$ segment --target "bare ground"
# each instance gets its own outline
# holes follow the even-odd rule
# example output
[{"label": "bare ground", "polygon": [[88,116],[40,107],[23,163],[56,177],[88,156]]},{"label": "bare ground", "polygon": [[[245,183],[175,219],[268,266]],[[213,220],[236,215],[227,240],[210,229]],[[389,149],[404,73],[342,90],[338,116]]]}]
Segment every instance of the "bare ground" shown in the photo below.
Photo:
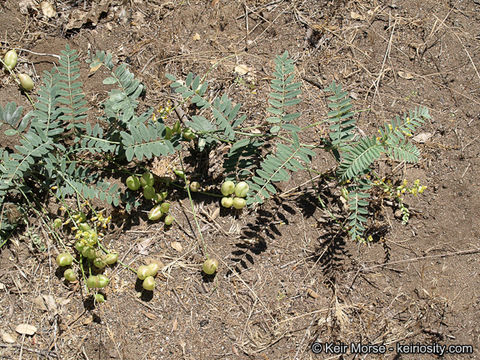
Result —
[{"label": "bare ground", "polygon": [[[148,256],[158,256],[167,266],[151,299],[139,297],[134,274],[118,265],[111,273],[112,282],[106,290],[107,303],[90,308],[83,287],[66,284],[56,274],[57,245],[49,239],[37,218],[31,220],[25,232],[15,237],[0,251],[0,332],[14,336],[14,342],[0,341],[0,359],[292,359],[352,359],[355,355],[315,354],[310,350],[314,341],[387,345],[410,344],[473,345],[473,354],[447,354],[446,359],[478,359],[480,303],[479,298],[479,174],[480,4],[476,1],[329,1],[321,0],[269,1],[97,1],[55,1],[57,16],[46,19],[37,4],[22,14],[19,1],[0,2],[0,30],[3,51],[13,47],[45,54],[58,54],[67,43],[80,52],[82,61],[94,50],[111,51],[119,61],[126,61],[147,86],[146,105],[164,106],[171,97],[165,72],[183,77],[190,71],[200,74],[210,71],[208,78],[214,88],[240,101],[252,125],[263,117],[274,56],[287,50],[296,61],[297,79],[303,82],[302,126],[325,118],[325,96],[319,89],[334,80],[343,83],[357,106],[360,130],[369,133],[394,116],[418,105],[428,106],[433,119],[421,129],[432,136],[420,145],[423,160],[417,165],[393,167],[396,178],[419,179],[429,187],[423,196],[407,198],[413,218],[402,226],[391,209],[381,207],[374,242],[368,245],[353,243],[329,223],[314,197],[323,188],[319,178],[313,188],[306,173],[297,173],[288,184],[281,184],[285,195],[266,203],[262,208],[235,216],[223,212],[215,218],[216,202],[198,197],[196,205],[208,250],[221,260],[220,271],[213,280],[202,277],[199,241],[188,200],[180,195],[172,208],[179,225],[166,232],[162,226],[148,223],[145,215],[130,227],[113,226],[104,243],[120,251],[122,260],[136,267]],[[103,73],[87,77],[88,65],[84,65],[85,92],[92,108],[105,98],[108,88],[102,84]],[[53,57],[21,51],[20,66],[34,77],[52,66]],[[6,74],[0,83],[0,103],[15,100],[28,108],[29,104]],[[382,355],[366,354],[360,358],[429,359],[435,355],[400,354],[395,350]],[[313,164],[320,172],[330,169],[334,162],[321,152]],[[34,336],[16,335],[15,327],[22,322],[38,327]],[[313,143],[327,128],[319,125],[301,140]],[[248,76],[240,76],[233,71],[239,63],[252,69]],[[221,155],[210,159],[214,175]],[[171,246],[174,240],[182,245],[181,252]],[[167,122],[177,121],[173,113]]]}]

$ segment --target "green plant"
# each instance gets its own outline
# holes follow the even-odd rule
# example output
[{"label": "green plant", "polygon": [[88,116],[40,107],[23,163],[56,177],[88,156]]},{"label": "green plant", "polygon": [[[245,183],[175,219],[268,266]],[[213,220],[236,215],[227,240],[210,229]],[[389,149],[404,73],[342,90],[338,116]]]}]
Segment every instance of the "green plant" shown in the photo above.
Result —
[{"label": "green plant", "polygon": [[336,174],[343,193],[348,203],[349,212],[348,221],[348,232],[353,240],[363,240],[363,235],[367,221],[369,200],[370,196],[369,191],[373,184],[371,180],[372,165],[384,154],[394,161],[402,161],[415,164],[419,159],[419,149],[407,140],[413,133],[426,119],[430,118],[427,107],[419,107],[404,115],[402,120],[399,116],[378,130],[379,136],[368,136],[358,137],[355,133],[356,124],[349,96],[339,85],[333,83],[325,90],[334,94],[328,98],[330,111],[328,117],[330,128],[328,146],[338,163]]},{"label": "green plant", "polygon": [[[98,199],[112,206],[124,205],[126,211],[130,212],[146,200],[154,204],[148,215],[150,220],[157,220],[164,216],[165,225],[170,226],[175,221],[169,213],[170,204],[165,202],[172,180],[164,181],[145,170],[145,162],[155,157],[170,155],[182,149],[183,144],[194,145],[198,151],[207,151],[224,142],[231,145],[223,160],[225,180],[221,187],[223,207],[239,209],[249,205],[257,206],[278,193],[277,183],[289,180],[292,173],[310,169],[312,159],[320,148],[332,153],[337,162],[335,176],[348,205],[347,223],[343,224],[353,240],[362,240],[367,225],[373,166],[384,155],[395,161],[418,162],[419,150],[407,140],[429,115],[426,108],[421,107],[386,124],[376,136],[359,136],[356,131],[356,122],[348,94],[334,82],[325,90],[332,95],[328,98],[328,112],[329,136],[313,144],[304,144],[299,140],[304,129],[293,123],[302,115],[295,108],[301,101],[301,83],[295,81],[295,64],[286,51],[274,59],[275,66],[268,96],[267,117],[257,125],[247,127],[240,106],[225,94],[212,100],[207,96],[208,82],[203,78],[189,73],[184,82],[170,75],[171,87],[181,98],[182,104],[190,103],[198,110],[183,125],[178,121],[170,128],[162,122],[171,111],[170,107],[156,116],[153,107],[138,113],[139,98],[145,89],[124,64],[114,65],[111,54],[97,52],[90,61],[90,71],[95,72],[102,66],[110,75],[102,82],[113,86],[102,106],[103,114],[94,125],[87,121],[88,109],[82,87],[78,54],[67,46],[61,53],[58,66],[43,73],[34,108],[22,118],[22,108],[11,102],[0,108],[0,120],[10,126],[5,135],[19,137],[19,146],[0,149],[0,233],[4,237],[15,226],[3,216],[5,206],[13,200],[21,199],[41,215],[49,214],[42,205],[46,200],[54,199],[63,204],[72,199],[77,202],[78,212],[63,206],[64,218],[50,222],[52,229],[61,232],[64,225],[70,224],[77,254],[72,262],[64,256],[57,262],[62,266],[71,266],[80,271],[65,272],[65,278],[71,282],[81,272],[86,285],[93,290],[108,285],[108,279],[104,274],[91,275],[117,262],[119,255],[103,248],[101,228],[105,228],[110,219],[91,207],[89,200]],[[180,156],[181,168],[173,170],[177,177],[173,185],[185,191],[193,205],[191,193],[199,190],[201,184],[189,181]],[[138,268],[138,278],[144,281],[159,271],[148,266]],[[213,274],[218,266],[216,259],[208,259],[203,266],[205,274]],[[4,59],[4,65],[13,69],[14,55]],[[34,83],[23,77],[24,89],[31,89]],[[121,192],[118,179],[124,179],[128,190]],[[402,198],[397,197],[400,208],[406,213]],[[205,246],[198,223],[195,218],[205,254]],[[147,289],[156,285],[148,280]],[[112,183],[105,178],[115,178]]]},{"label": "green plant", "polygon": [[[302,115],[291,109],[300,103],[301,84],[294,81],[294,65],[287,52],[275,58],[274,78],[270,84],[272,91],[269,95],[267,111],[270,115],[263,124],[255,127],[265,131],[249,132],[247,128],[241,128],[246,116],[240,116],[240,104],[235,105],[225,94],[211,103],[204,97],[208,86],[201,78],[190,73],[183,84],[170,75],[166,76],[174,82],[170,85],[185,101],[189,101],[202,111],[203,116],[195,115],[186,123],[198,137],[198,146],[200,150],[225,142],[233,144],[223,162],[227,180],[222,185],[221,192],[224,196],[221,201],[223,207],[243,208],[243,201],[238,197],[231,200],[227,197],[235,192],[233,180],[244,180],[249,186],[246,205],[259,204],[277,193],[276,183],[288,180],[292,172],[308,169],[312,158],[316,156],[315,148],[322,148],[332,153],[338,164],[335,173],[337,181],[348,204],[347,229],[352,239],[362,241],[369,212],[368,207],[372,184],[370,177],[375,162],[385,155],[395,161],[417,162],[419,158],[419,151],[408,139],[413,133],[429,116],[427,108],[420,107],[404,115],[403,120],[398,117],[381,128],[378,136],[359,136],[356,131],[356,122],[349,95],[334,82],[324,90],[332,94],[328,98],[328,111],[329,136],[315,144],[302,144],[299,139],[299,134],[310,126],[303,129],[291,122]],[[274,150],[265,153],[261,152],[275,140]],[[211,120],[205,116],[209,111]],[[263,159],[258,163],[259,153]]]}]

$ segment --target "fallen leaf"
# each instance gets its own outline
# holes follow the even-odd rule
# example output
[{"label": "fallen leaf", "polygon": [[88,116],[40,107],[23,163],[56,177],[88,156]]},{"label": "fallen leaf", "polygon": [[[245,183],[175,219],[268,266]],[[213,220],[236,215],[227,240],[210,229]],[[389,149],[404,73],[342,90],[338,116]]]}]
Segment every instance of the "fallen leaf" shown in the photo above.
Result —
[{"label": "fallen leaf", "polygon": [[175,241],[171,243],[171,247],[177,251],[180,252],[184,251],[183,250],[183,248],[180,242]]},{"label": "fallen leaf", "polygon": [[2,283],[0,281],[0,290],[2,290],[6,289],[6,286]]},{"label": "fallen leaf", "polygon": [[234,70],[236,73],[240,75],[244,75],[253,70],[246,65],[237,65]]},{"label": "fallen leaf", "polygon": [[414,78],[414,75],[411,73],[409,72],[399,71],[397,72],[398,76],[399,76],[404,79],[410,80]]},{"label": "fallen leaf", "polygon": [[25,335],[33,335],[36,333],[37,329],[34,325],[26,324],[19,324],[16,328],[15,330],[20,334]]},{"label": "fallen leaf", "polygon": [[212,0],[211,5],[211,6],[215,6],[219,1],[220,0]]},{"label": "fallen leaf", "polygon": [[44,1],[40,4],[43,15],[49,18],[55,17],[57,14],[51,3],[47,1]]},{"label": "fallen leaf", "polygon": [[200,34],[196,33],[195,33],[192,38],[194,41],[199,41],[201,38]]},{"label": "fallen leaf", "polygon": [[172,326],[172,332],[176,331],[178,326],[178,321],[176,317],[173,321]]},{"label": "fallen leaf", "polygon": [[2,341],[6,343],[15,343],[16,339],[10,334],[5,332],[3,333],[2,334]]},{"label": "fallen leaf", "polygon": [[428,132],[424,132],[418,134],[412,138],[415,142],[422,143],[424,143],[430,139],[433,135],[432,133]]},{"label": "fallen leaf", "polygon": [[357,20],[365,20],[365,16],[362,15],[354,11],[351,11],[350,15],[352,19]]}]

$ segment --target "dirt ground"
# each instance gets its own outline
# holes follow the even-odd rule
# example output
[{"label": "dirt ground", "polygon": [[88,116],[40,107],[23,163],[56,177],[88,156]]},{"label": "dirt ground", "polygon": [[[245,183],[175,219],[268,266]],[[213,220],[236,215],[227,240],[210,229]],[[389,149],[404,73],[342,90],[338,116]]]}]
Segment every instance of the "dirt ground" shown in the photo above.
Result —
[{"label": "dirt ground", "polygon": [[[314,192],[307,173],[298,173],[280,188],[289,195],[268,201],[261,207],[236,216],[222,212],[212,221],[219,203],[198,197],[196,204],[202,232],[208,247],[222,263],[214,279],[202,278],[198,237],[187,197],[177,197],[172,210],[179,225],[169,230],[146,221],[145,214],[130,226],[115,225],[107,235],[104,243],[120,252],[122,261],[136,267],[148,256],[157,256],[168,266],[151,298],[140,297],[134,274],[118,265],[111,273],[112,283],[104,290],[108,301],[95,307],[88,306],[84,288],[64,283],[56,273],[57,246],[33,218],[25,233],[13,237],[0,252],[0,359],[248,359],[252,360],[309,359],[431,359],[438,355],[400,352],[397,345],[472,345],[473,354],[445,354],[448,359],[477,359],[480,349],[480,230],[480,145],[480,2],[475,0],[390,0],[386,1],[312,0],[201,0],[197,1],[135,0],[51,0],[57,14],[44,16],[39,1],[0,1],[0,37],[3,52],[11,48],[20,49],[20,67],[35,78],[53,65],[55,57],[68,44],[81,54],[84,88],[95,121],[95,111],[108,92],[101,73],[88,76],[88,65],[82,62],[98,49],[113,52],[115,60],[129,63],[133,73],[147,85],[146,106],[165,106],[171,97],[165,72],[183,79],[189,71],[207,76],[214,89],[226,93],[239,102],[251,123],[263,118],[275,56],[288,50],[296,64],[296,79],[303,82],[301,126],[326,118],[325,94],[319,90],[335,80],[347,88],[357,110],[360,131],[371,133],[386,121],[418,105],[428,106],[432,119],[422,127],[421,163],[393,168],[396,178],[419,179],[428,187],[423,196],[406,198],[413,217],[403,226],[389,207],[382,208],[374,241],[366,245],[353,242],[329,223],[328,217],[316,203]],[[326,344],[386,344],[386,354],[324,353],[316,354],[310,349],[315,342]],[[29,103],[6,74],[0,80],[0,104],[13,100],[29,109]],[[324,172],[334,164],[328,154],[320,152],[312,166]],[[314,144],[327,128],[318,125],[301,140]],[[33,336],[17,334],[14,328],[24,322],[38,328]],[[244,76],[233,71],[237,65],[246,65],[251,71]],[[218,155],[210,159],[213,170],[222,159]],[[173,112],[165,122],[177,121]]]}]

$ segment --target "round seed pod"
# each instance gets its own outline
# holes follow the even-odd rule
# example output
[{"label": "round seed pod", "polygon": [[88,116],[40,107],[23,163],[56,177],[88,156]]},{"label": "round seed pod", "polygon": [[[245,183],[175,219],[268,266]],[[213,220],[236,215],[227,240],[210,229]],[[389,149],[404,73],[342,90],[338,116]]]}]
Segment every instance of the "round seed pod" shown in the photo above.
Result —
[{"label": "round seed pod", "polygon": [[233,194],[235,191],[235,185],[233,181],[225,181],[221,186],[221,193],[225,196],[227,196]]},{"label": "round seed pod", "polygon": [[61,253],[57,256],[56,261],[57,265],[62,267],[71,265],[73,261],[73,257],[70,253],[66,252],[62,253]]},{"label": "round seed pod", "polygon": [[165,225],[168,226],[172,225],[174,221],[174,217],[170,215],[167,215],[164,220]]},{"label": "round seed pod", "polygon": [[223,197],[221,200],[221,205],[226,208],[231,208],[233,204],[233,199],[230,197]]},{"label": "round seed pod", "polygon": [[218,267],[218,261],[214,258],[209,258],[211,259],[207,259],[203,264],[202,269],[205,274],[210,275],[214,274],[216,271]]},{"label": "round seed pod", "polygon": [[64,271],[64,277],[67,281],[72,282],[76,281],[77,279],[77,277],[74,271],[75,270],[73,270],[69,268]]},{"label": "round seed pod", "polygon": [[246,205],[246,200],[242,198],[236,197],[233,200],[233,206],[234,208],[239,210],[244,208]]},{"label": "round seed pod", "polygon": [[235,187],[235,196],[243,198],[246,197],[249,190],[249,187],[247,183],[243,181],[241,182],[239,182]]},{"label": "round seed pod", "polygon": [[11,50],[9,50],[5,55],[3,61],[5,65],[5,66],[8,70],[12,70],[16,65],[17,64],[18,56],[15,50],[13,49]]},{"label": "round seed pod", "polygon": [[148,214],[148,219],[152,221],[155,221],[161,218],[163,214],[161,210],[161,206],[159,205],[157,205],[151,209]]},{"label": "round seed pod", "polygon": [[154,183],[154,175],[149,172],[145,172],[141,177],[139,180],[140,180],[140,185],[144,187],[148,185],[153,187]]},{"label": "round seed pod", "polygon": [[23,90],[28,91],[32,90],[34,87],[34,83],[30,76],[26,74],[19,74],[18,77],[21,86]]},{"label": "round seed pod", "polygon": [[104,260],[107,265],[112,265],[116,263],[118,259],[118,253],[110,253],[105,256]]},{"label": "round seed pod", "polygon": [[150,275],[150,273],[151,269],[147,268],[149,267],[145,265],[141,265],[137,270],[137,275],[138,279],[143,280],[148,276]]},{"label": "round seed pod", "polygon": [[153,276],[147,276],[143,281],[142,286],[145,290],[149,291],[153,291],[155,287],[155,278],[154,280]]},{"label": "round seed pod", "polygon": [[129,176],[126,180],[126,185],[130,190],[135,191],[139,189],[141,185],[139,178],[137,176],[131,175],[133,176]]},{"label": "round seed pod", "polygon": [[156,194],[155,191],[155,190],[152,186],[148,185],[146,185],[143,189],[143,197],[144,195],[145,199],[150,200],[154,198]]}]

